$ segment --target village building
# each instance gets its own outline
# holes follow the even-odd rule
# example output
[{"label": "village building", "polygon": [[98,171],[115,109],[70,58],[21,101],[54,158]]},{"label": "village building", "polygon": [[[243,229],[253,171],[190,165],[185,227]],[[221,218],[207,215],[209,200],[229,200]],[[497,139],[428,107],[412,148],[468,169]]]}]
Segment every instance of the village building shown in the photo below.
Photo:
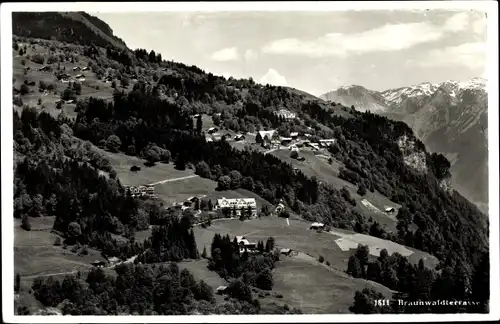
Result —
[{"label": "village building", "polygon": [[98,260],[91,262],[91,266],[92,265],[95,267],[104,267],[106,265],[106,261]]},{"label": "village building", "polygon": [[255,198],[240,198],[228,199],[223,197],[223,198],[219,199],[218,198],[213,210],[219,210],[223,211],[225,209],[231,212],[234,210],[236,211],[236,216],[240,216],[249,210],[252,218],[257,216],[257,206]]},{"label": "village building", "polygon": [[310,229],[316,230],[321,229],[325,228],[324,227],[324,224],[323,223],[315,222],[311,224]]},{"label": "village building", "polygon": [[218,131],[218,128],[214,127],[212,127],[208,129],[207,132],[207,133],[212,134]]},{"label": "village building", "polygon": [[223,286],[219,286],[218,288],[217,286],[216,293],[220,295],[221,295],[227,292],[228,288],[229,287]]},{"label": "village building", "polygon": [[395,209],[392,207],[387,207],[386,206],[385,211],[387,214],[391,214],[395,212]]},{"label": "village building", "polygon": [[275,214],[278,215],[285,211],[286,208],[284,204],[280,201],[278,205],[276,207],[274,211]]},{"label": "village building", "polygon": [[74,67],[71,69],[74,71],[79,71],[82,69],[78,66]]},{"label": "village building", "polygon": [[277,138],[278,136],[276,130],[266,130],[268,131],[260,130],[262,131],[258,131],[256,137],[256,143],[261,144],[265,144],[266,142],[270,143],[272,140]]},{"label": "village building", "polygon": [[320,139],[319,142],[320,146],[325,147],[335,144],[336,140],[337,139]]},{"label": "village building", "polygon": [[154,197],[155,195],[155,190],[154,186],[126,186],[125,188],[128,194],[129,192],[132,197],[143,197],[147,196],[150,197]]},{"label": "village building", "polygon": [[257,244],[253,242],[249,242],[244,236],[236,236],[237,243],[239,247],[240,253],[249,252],[253,252],[256,250]]},{"label": "village building", "polygon": [[49,66],[43,66],[37,70],[40,70],[38,71],[46,72],[51,71],[51,67]]},{"label": "village building", "polygon": [[89,67],[85,66],[87,67],[83,67],[82,70],[83,71],[85,71],[89,70]]},{"label": "village building", "polygon": [[109,260],[107,261],[111,264],[109,265],[115,265],[121,262],[121,260],[117,257],[111,257],[107,259]]},{"label": "village building", "polygon": [[238,141],[245,140],[245,136],[241,134],[236,135],[234,138],[237,142]]},{"label": "village building", "polygon": [[286,109],[281,109],[277,111],[276,110],[275,115],[281,118],[288,119],[295,119],[296,117],[296,113],[290,111]]},{"label": "village building", "polygon": [[283,248],[280,250],[280,254],[282,254],[288,256],[291,254],[292,250],[289,248]]},{"label": "village building", "polygon": [[294,140],[298,139],[299,135],[299,133],[297,132],[291,132],[290,135],[290,137]]},{"label": "village building", "polygon": [[282,145],[289,145],[292,141],[293,139],[290,137],[281,137],[280,140]]},{"label": "village building", "polygon": [[80,75],[75,76],[75,79],[81,82],[85,81],[85,76],[82,74],[78,74]]}]

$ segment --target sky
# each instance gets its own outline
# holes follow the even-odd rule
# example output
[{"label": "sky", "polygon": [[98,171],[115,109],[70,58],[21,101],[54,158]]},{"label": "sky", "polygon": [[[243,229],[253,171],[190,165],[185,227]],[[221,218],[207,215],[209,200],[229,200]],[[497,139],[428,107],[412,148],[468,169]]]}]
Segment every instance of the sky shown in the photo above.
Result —
[{"label": "sky", "polygon": [[476,77],[485,77],[486,55],[486,18],[484,13],[470,10],[447,11],[437,10],[379,10],[323,12],[150,12],[90,13],[108,23],[118,37],[122,38],[131,49],[142,48],[161,53],[163,58],[196,66],[214,74],[239,78],[251,77],[257,82],[294,87],[317,96],[345,85],[360,85],[373,90],[384,90],[428,82],[438,83],[448,80],[464,81]]}]

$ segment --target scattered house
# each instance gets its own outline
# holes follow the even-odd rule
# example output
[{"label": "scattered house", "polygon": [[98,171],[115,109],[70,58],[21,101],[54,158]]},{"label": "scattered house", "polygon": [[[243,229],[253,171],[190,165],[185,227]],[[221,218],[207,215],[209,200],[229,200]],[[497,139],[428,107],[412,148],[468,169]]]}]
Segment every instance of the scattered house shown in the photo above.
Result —
[{"label": "scattered house", "polygon": [[305,158],[302,156],[299,157],[295,160],[300,161],[302,162],[305,161]]},{"label": "scattered house", "polygon": [[312,135],[308,133],[306,133],[305,132],[304,137],[308,138],[306,137],[311,137]]},{"label": "scattered house", "polygon": [[290,137],[294,140],[295,140],[299,137],[299,133],[297,132],[292,132],[291,134],[290,132]]},{"label": "scattered house", "polygon": [[112,257],[108,258],[108,260],[111,265],[115,265],[119,263],[121,260],[117,257]]},{"label": "scattered house", "polygon": [[212,127],[208,129],[207,132],[207,133],[212,134],[218,131],[218,128],[214,127]]},{"label": "scattered house", "polygon": [[290,137],[281,137],[280,140],[282,145],[287,145],[291,143],[292,142],[292,138]]},{"label": "scattered house", "polygon": [[40,70],[38,71],[46,72],[51,71],[51,67],[49,66],[43,66],[37,70]]},{"label": "scattered house", "polygon": [[313,149],[314,150],[319,150],[320,148],[318,143],[307,143],[306,145]]},{"label": "scattered house", "polygon": [[75,76],[75,79],[81,82],[85,81],[85,76],[82,74],[78,74],[80,75]]},{"label": "scattered house", "polygon": [[87,66],[85,67],[84,67],[80,70],[82,71],[86,71],[91,69]]},{"label": "scattered house", "polygon": [[144,196],[154,197],[155,195],[155,191],[154,186],[126,186],[125,188],[127,192],[131,194],[132,197],[146,197]]},{"label": "scattered house", "polygon": [[286,109],[281,109],[277,111],[276,110],[275,115],[281,118],[288,119],[295,119],[296,117],[296,113],[290,111]]},{"label": "scattered house", "polygon": [[295,167],[294,166],[293,170],[295,173],[299,172],[299,168]]},{"label": "scattered house", "polygon": [[245,237],[241,236],[237,236],[236,238],[241,252],[248,251],[253,251],[256,249],[257,245],[257,244],[253,242],[249,242]]},{"label": "scattered house", "polygon": [[57,100],[56,103],[55,101],[56,105],[62,104],[61,105],[65,103],[65,101],[61,99]]},{"label": "scattered house", "polygon": [[218,288],[217,286],[216,293],[220,295],[221,295],[227,292],[228,288],[229,287],[223,286],[219,286]]},{"label": "scattered house", "polygon": [[261,144],[271,143],[272,139],[276,137],[276,130],[272,130],[264,131],[260,130],[262,131],[258,131],[256,138],[256,143]]},{"label": "scattered house", "polygon": [[74,71],[81,71],[81,68],[78,66],[74,67],[71,69]]},{"label": "scattered house", "polygon": [[206,142],[213,142],[213,139],[210,137],[206,137]]},{"label": "scattered house", "polygon": [[243,211],[251,209],[252,218],[257,216],[257,206],[255,198],[239,198],[229,199],[222,197],[221,199],[217,199],[217,201],[214,207],[214,210],[219,210],[230,209],[231,211],[236,208],[236,216],[241,216],[242,212]]},{"label": "scattered house", "polygon": [[292,250],[289,248],[284,248],[280,250],[280,254],[282,254],[288,256],[291,254]]},{"label": "scattered house", "polygon": [[385,210],[386,213],[389,214],[393,214],[395,211],[396,210],[392,207],[386,207]]},{"label": "scattered house", "polygon": [[200,114],[197,114],[193,115],[194,118],[196,118],[200,117]]},{"label": "scattered house", "polygon": [[64,103],[71,104],[75,103],[75,100],[71,99],[72,100],[68,100]]},{"label": "scattered house", "polygon": [[105,261],[101,261],[98,260],[91,262],[91,266],[92,265],[95,267],[103,267],[107,264],[106,263]]},{"label": "scattered house", "polygon": [[290,151],[294,151],[299,152],[299,148],[295,145],[291,145],[293,146],[290,146]]},{"label": "scattered house", "polygon": [[285,211],[286,208],[284,204],[280,201],[280,203],[276,206],[275,211],[274,209],[275,214],[279,215],[281,212]]},{"label": "scattered house", "polygon": [[325,147],[332,145],[336,142],[336,139],[320,139],[319,142],[320,146]]},{"label": "scattered house", "polygon": [[65,83],[70,81],[71,76],[67,74],[63,73],[65,74],[61,74],[56,77],[60,80],[60,81]]},{"label": "scattered house", "polygon": [[324,228],[324,224],[323,223],[315,222],[311,224],[310,229],[315,229],[313,230],[322,229]]},{"label": "scattered house", "polygon": [[113,79],[111,76],[108,76],[106,79],[106,83],[112,83]]},{"label": "scattered house", "polygon": [[222,136],[218,135],[213,135],[212,137],[213,141],[220,141],[222,138]]},{"label": "scattered house", "polygon": [[241,134],[236,135],[234,138],[237,142],[238,141],[245,140],[245,136]]},{"label": "scattered house", "polygon": [[219,116],[220,118],[221,114],[222,113],[214,113],[213,116]]}]

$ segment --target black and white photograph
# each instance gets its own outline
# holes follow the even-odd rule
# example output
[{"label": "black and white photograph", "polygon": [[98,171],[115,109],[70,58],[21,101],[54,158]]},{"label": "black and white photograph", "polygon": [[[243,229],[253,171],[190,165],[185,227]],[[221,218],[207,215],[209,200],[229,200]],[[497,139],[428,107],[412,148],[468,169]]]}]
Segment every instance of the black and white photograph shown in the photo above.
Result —
[{"label": "black and white photograph", "polygon": [[500,320],[499,306],[498,3],[493,1],[357,2],[245,2],[2,3],[1,7],[2,271],[2,309],[5,323],[304,322],[479,321]]}]

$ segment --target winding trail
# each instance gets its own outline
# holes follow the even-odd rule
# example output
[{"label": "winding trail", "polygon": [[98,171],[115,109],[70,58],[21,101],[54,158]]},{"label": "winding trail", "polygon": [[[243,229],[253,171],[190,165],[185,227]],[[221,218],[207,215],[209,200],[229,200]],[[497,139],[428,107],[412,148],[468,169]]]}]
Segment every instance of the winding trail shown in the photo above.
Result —
[{"label": "winding trail", "polygon": [[190,176],[178,177],[180,178],[167,179],[163,180],[153,183],[149,184],[149,186],[152,186],[161,184],[171,182],[179,181],[188,179],[192,178],[199,177],[199,175],[188,175]]}]

